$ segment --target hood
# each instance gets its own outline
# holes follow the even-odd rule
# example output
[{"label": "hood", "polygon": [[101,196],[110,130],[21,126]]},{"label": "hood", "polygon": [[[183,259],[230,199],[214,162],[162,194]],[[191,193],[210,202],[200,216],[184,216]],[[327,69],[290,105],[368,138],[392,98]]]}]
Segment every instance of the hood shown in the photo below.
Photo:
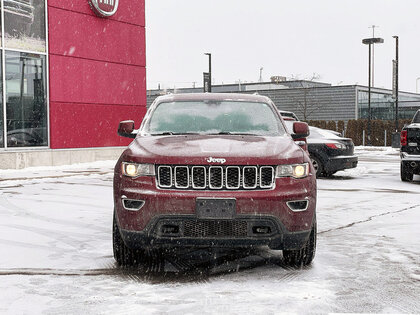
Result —
[{"label": "hood", "polygon": [[130,145],[121,157],[126,161],[141,163],[166,164],[223,165],[269,165],[303,163],[304,154],[303,150],[298,146],[294,142],[289,136],[276,136],[266,137],[262,136],[206,135],[181,135],[177,136],[141,136],[136,138]]}]

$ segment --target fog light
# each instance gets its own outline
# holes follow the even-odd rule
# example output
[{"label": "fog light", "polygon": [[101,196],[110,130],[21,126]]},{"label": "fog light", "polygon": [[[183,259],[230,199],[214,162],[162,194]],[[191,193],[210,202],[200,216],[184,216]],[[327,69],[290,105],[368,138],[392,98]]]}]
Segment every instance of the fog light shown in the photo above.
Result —
[{"label": "fog light", "polygon": [[309,204],[308,200],[303,200],[299,201],[291,201],[287,202],[287,206],[293,211],[296,212],[303,211],[307,210]]},{"label": "fog light", "polygon": [[144,205],[145,203],[146,202],[142,200],[138,200],[128,199],[122,198],[122,201],[124,209],[131,211],[137,211],[141,209]]},{"label": "fog light", "polygon": [[162,233],[165,234],[178,234],[179,232],[179,226],[175,225],[163,225],[161,229]]},{"label": "fog light", "polygon": [[252,229],[253,233],[256,234],[267,234],[271,233],[271,228],[267,226],[254,226]]}]

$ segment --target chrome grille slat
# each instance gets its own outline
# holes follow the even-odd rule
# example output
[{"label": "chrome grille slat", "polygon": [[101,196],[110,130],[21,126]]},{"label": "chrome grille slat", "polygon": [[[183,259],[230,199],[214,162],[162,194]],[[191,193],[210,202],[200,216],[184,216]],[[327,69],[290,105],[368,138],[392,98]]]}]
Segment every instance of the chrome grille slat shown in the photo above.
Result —
[{"label": "chrome grille slat", "polygon": [[257,186],[257,178],[258,180],[257,172],[257,168],[254,166],[247,166],[243,168],[243,187],[246,189],[255,189]]},{"label": "chrome grille slat", "polygon": [[207,185],[207,183],[206,168],[203,166],[195,166],[193,167],[192,168],[192,188],[195,189],[205,189]]},{"label": "chrome grille slat", "polygon": [[263,166],[261,167],[260,168],[260,187],[263,188],[270,188],[272,185],[274,178],[274,168],[270,166]]},{"label": "chrome grille slat", "polygon": [[189,186],[189,170],[187,166],[177,166],[176,165],[174,174],[175,182],[175,187],[178,188],[188,188]]},{"label": "chrome grille slat", "polygon": [[199,190],[235,190],[270,189],[274,188],[275,178],[275,168],[271,166],[209,166],[197,165],[193,166],[187,165],[157,165],[157,186],[162,189]]},{"label": "chrome grille slat", "polygon": [[240,168],[237,166],[229,166],[227,167],[226,168],[226,182],[225,184],[227,189],[239,189],[240,187]]},{"label": "chrome grille slat", "polygon": [[158,169],[158,178],[159,186],[162,188],[168,188],[172,187],[172,170],[170,166],[159,166]]},{"label": "chrome grille slat", "polygon": [[223,187],[223,167],[219,166],[211,166],[209,169],[209,187],[212,189],[222,189]]}]

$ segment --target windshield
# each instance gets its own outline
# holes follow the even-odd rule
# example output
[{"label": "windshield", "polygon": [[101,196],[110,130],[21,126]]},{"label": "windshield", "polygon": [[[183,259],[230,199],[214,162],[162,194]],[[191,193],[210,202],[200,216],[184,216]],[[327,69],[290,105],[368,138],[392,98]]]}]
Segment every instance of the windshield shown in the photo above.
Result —
[{"label": "windshield", "polygon": [[412,123],[420,123],[420,110],[418,111],[417,112],[414,117]]},{"label": "windshield", "polygon": [[178,101],[174,102],[161,103],[155,108],[146,124],[144,131],[152,135],[169,134],[187,134],[191,133],[202,134],[234,134],[257,135],[265,136],[272,135],[282,135],[286,133],[282,127],[278,116],[268,104],[262,103],[239,101]]}]

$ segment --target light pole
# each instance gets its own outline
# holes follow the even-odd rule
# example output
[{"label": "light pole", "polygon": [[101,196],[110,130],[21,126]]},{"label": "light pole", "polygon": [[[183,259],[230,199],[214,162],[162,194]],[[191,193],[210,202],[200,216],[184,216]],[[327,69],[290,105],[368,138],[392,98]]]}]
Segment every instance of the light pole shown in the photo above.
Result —
[{"label": "light pole", "polygon": [[420,77],[419,77],[417,78],[416,79],[416,93],[418,93],[418,82],[420,79]]},{"label": "light pole", "polygon": [[[372,44],[372,76],[371,78],[373,88],[374,86],[374,67],[375,55],[374,44]],[[372,28],[372,38],[375,38],[375,28],[376,28],[380,27],[376,25],[372,25],[372,26],[368,28]]]},{"label": "light pole", "polygon": [[209,63],[208,80],[208,92],[212,92],[212,78],[211,61],[211,53],[205,53],[209,58]]},{"label": "light pole", "polygon": [[394,39],[395,37],[396,43],[396,55],[394,72],[393,76],[394,76],[393,80],[394,82],[393,87],[395,99],[395,108],[396,112],[395,117],[395,128],[396,128],[395,132],[398,132],[399,128],[398,119],[398,92],[399,88],[398,84],[399,74],[399,37],[397,36],[393,36]]},{"label": "light pole", "polygon": [[362,40],[362,43],[368,45],[369,47],[369,52],[368,73],[368,137],[367,142],[368,146],[371,146],[371,49],[372,45],[376,43],[382,43],[385,41],[381,38],[368,38]]}]

